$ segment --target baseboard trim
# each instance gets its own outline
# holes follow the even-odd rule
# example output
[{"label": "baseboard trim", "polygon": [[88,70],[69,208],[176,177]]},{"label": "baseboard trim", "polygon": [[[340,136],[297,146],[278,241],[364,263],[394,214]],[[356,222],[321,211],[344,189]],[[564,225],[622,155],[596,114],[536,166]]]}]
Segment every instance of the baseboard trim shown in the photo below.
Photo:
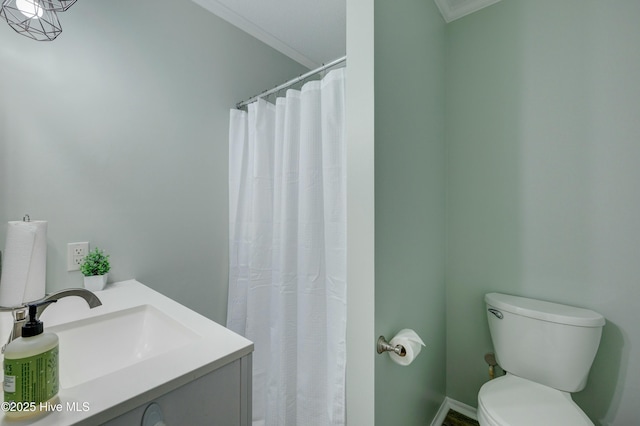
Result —
[{"label": "baseboard trim", "polygon": [[477,412],[475,408],[463,403],[448,397],[445,398],[432,422],[430,426],[441,426],[445,419],[449,410],[451,409],[460,413],[472,419],[477,420]]},{"label": "baseboard trim", "polygon": [[439,409],[431,423],[431,426],[441,426],[444,421],[449,410],[449,406],[448,402],[449,398],[445,397],[442,403],[439,408]]}]

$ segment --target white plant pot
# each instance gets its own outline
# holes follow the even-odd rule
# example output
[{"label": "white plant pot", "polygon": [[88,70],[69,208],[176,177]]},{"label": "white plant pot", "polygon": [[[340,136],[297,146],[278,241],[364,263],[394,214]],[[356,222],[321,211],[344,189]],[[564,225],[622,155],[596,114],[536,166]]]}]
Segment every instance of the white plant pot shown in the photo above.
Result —
[{"label": "white plant pot", "polygon": [[98,291],[103,290],[107,282],[108,274],[92,276],[84,276],[84,286],[87,290],[92,291]]}]

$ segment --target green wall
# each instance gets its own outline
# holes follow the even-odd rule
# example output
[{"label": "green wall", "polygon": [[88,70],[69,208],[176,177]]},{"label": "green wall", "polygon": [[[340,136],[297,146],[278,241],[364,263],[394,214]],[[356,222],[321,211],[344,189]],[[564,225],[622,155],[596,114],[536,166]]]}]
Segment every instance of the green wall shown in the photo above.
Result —
[{"label": "green wall", "polygon": [[0,26],[0,249],[4,249],[7,221],[21,219],[26,212],[34,219],[48,219],[47,291],[83,285],[80,272],[66,272],[66,243],[83,240],[111,252],[112,280],[135,278],[220,323],[226,322],[228,251],[228,111],[236,102],[302,73],[303,67],[188,0],[138,0],[81,1],[59,16],[64,31],[54,42],[36,42],[15,33],[3,20]]},{"label": "green wall", "polygon": [[608,319],[587,388],[573,397],[596,424],[636,425],[640,399],[640,310],[636,309],[640,294],[640,219],[640,77],[640,3],[635,0],[604,2],[593,0],[507,0],[447,25],[447,87],[446,104],[447,184],[447,395],[475,407],[479,388],[488,377],[483,355],[492,348],[483,307],[483,295],[493,290],[593,308]]},{"label": "green wall", "polygon": [[375,298],[375,332],[390,339],[402,328],[414,328],[427,345],[411,365],[403,367],[392,362],[387,355],[377,355],[375,362],[375,425],[429,425],[445,397],[445,324],[444,241],[445,222],[444,71],[445,25],[433,1],[402,0],[393,2],[375,1]]}]

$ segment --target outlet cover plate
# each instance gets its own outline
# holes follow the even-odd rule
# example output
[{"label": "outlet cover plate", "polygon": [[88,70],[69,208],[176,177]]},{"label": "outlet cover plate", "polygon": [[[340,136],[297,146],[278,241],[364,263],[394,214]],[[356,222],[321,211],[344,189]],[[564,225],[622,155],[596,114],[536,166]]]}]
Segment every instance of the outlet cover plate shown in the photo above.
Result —
[{"label": "outlet cover plate", "polygon": [[88,254],[89,250],[89,242],[76,242],[74,243],[68,243],[67,248],[67,271],[79,271],[83,258]]}]

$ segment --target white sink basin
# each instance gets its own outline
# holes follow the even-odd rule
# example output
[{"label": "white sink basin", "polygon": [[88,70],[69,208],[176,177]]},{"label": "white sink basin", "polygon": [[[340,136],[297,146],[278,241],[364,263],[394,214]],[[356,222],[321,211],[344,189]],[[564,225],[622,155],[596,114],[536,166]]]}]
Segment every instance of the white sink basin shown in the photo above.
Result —
[{"label": "white sink basin", "polygon": [[[50,410],[42,415],[17,422],[7,419],[0,411],[0,426],[27,426],[90,425],[102,424],[127,413],[218,369],[249,355],[253,350],[253,344],[244,338],[134,280],[109,285],[105,290],[95,293],[103,304],[91,310],[81,297],[65,297],[47,308],[41,315],[45,331],[56,333],[59,338],[59,408]],[[0,398],[4,397],[0,385]]]},{"label": "white sink basin", "polygon": [[60,343],[59,364],[61,389],[70,388],[148,359],[184,346],[197,339],[198,335],[151,305],[142,305],[127,309],[51,327],[47,330],[58,335]]}]

